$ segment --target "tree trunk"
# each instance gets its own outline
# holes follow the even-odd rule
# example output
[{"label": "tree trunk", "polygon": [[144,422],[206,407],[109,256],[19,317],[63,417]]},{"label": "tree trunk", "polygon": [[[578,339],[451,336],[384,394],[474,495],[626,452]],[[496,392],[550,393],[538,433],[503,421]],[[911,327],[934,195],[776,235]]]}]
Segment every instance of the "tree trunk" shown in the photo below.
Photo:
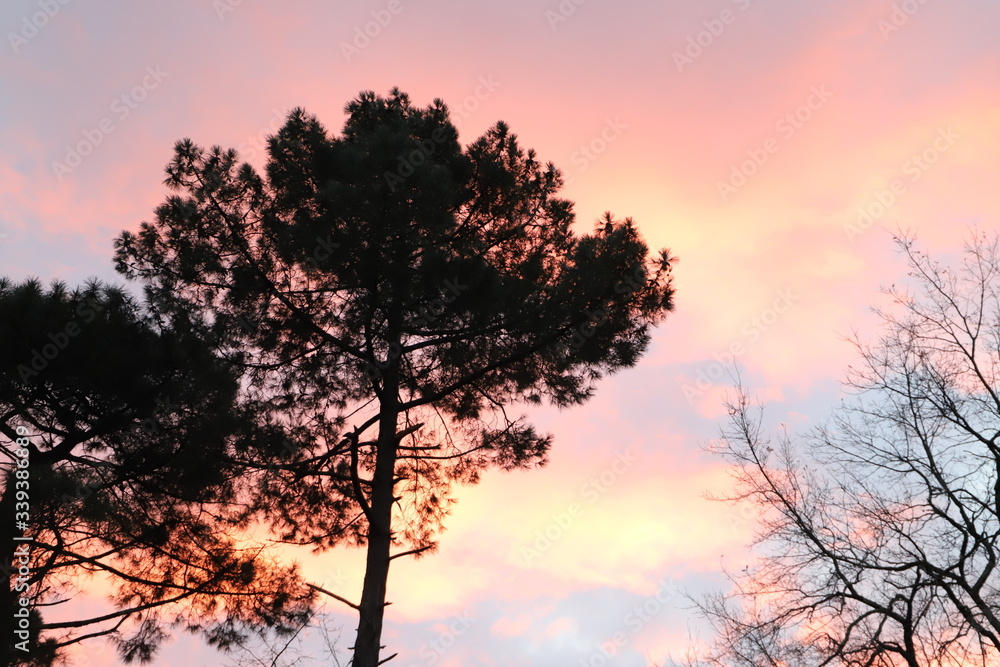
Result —
[{"label": "tree trunk", "polygon": [[[379,663],[380,643],[384,613],[392,534],[391,527],[392,510],[394,501],[395,467],[397,452],[396,432],[398,411],[395,385],[387,376],[385,385],[393,388],[384,392],[380,418],[375,471],[372,479],[366,564],[362,596],[359,606],[359,623],[352,667],[376,667]],[[394,371],[387,374],[394,376]]]}]

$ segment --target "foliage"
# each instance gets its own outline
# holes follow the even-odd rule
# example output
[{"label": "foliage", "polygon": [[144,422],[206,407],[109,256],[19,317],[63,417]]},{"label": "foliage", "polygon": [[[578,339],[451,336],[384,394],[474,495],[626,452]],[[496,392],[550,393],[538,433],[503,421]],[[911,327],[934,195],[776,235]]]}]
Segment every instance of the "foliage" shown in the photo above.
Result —
[{"label": "foliage", "polygon": [[[296,579],[295,571],[275,567],[263,551],[243,548],[235,537],[237,502],[241,499],[240,470],[229,463],[238,456],[276,446],[276,434],[247,426],[255,423],[238,400],[238,378],[183,323],[162,319],[154,322],[126,292],[93,282],[72,291],[58,282],[46,290],[33,279],[17,285],[2,279],[0,293],[0,432],[11,444],[3,449],[0,539],[5,567],[11,567],[15,536],[31,535],[30,575],[19,579],[16,562],[11,587],[1,589],[4,664],[14,664],[26,654],[11,647],[13,611],[22,595],[32,600],[30,660],[43,665],[55,658],[61,648],[93,636],[110,635],[126,660],[149,661],[166,635],[165,624],[174,622],[207,633],[212,642],[226,645],[225,626],[237,621],[277,627],[295,622],[306,610],[310,594]],[[80,617],[69,609],[70,620],[52,621],[51,607],[67,604],[94,577],[111,585],[112,612],[94,617]],[[26,499],[30,507],[27,526],[15,532],[15,501]],[[27,473],[18,474],[16,450],[27,452]]]},{"label": "foliage", "polygon": [[343,134],[331,137],[317,119],[297,109],[270,142],[265,177],[219,146],[206,150],[185,139],[177,144],[166,182],[175,191],[136,235],[125,231],[117,240],[119,271],[144,282],[149,299],[162,312],[185,317],[247,371],[248,397],[293,433],[285,458],[276,463],[260,460],[261,513],[285,540],[326,548],[340,543],[367,547],[368,563],[361,603],[355,667],[376,664],[389,561],[403,553],[426,552],[446,510],[452,482],[474,482],[487,466],[511,469],[544,463],[552,439],[510,411],[519,403],[580,404],[590,397],[600,376],[634,365],[648,344],[649,330],[672,308],[671,259],[665,250],[652,259],[632,220],[617,221],[607,213],[591,235],[575,235],[572,203],[556,196],[564,181],[554,165],[543,165],[502,122],[464,149],[442,101],[419,110],[396,89],[384,98],[365,92],[349,104]]}]

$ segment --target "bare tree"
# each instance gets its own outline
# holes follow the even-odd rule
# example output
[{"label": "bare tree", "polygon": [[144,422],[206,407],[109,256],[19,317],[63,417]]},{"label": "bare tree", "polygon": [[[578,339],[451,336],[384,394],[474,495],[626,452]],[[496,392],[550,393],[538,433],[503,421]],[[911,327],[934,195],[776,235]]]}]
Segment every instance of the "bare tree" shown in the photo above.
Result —
[{"label": "bare tree", "polygon": [[332,665],[336,667],[344,667],[347,663],[340,661],[348,651],[341,647],[341,630],[331,613],[317,612],[299,622],[296,627],[276,626],[263,632],[258,627],[247,627],[240,637],[229,650],[232,657],[226,664],[230,667],[306,667],[312,665]]},{"label": "bare tree", "polygon": [[896,238],[909,263],[913,289],[887,288],[892,305],[878,310],[883,332],[872,345],[854,341],[861,363],[849,370],[847,384],[852,393],[826,426],[797,439],[783,430],[772,441],[762,425],[763,413],[742,388],[729,406],[730,421],[716,450],[734,464],[739,489],[731,501],[753,503],[762,511],[754,545],[761,551],[755,565],[732,576],[733,592],[696,600],[697,608],[716,630],[715,642],[684,662],[690,666],[867,665],[877,666],[984,665],[1000,663],[1000,393],[1000,243],[996,237],[977,233],[967,244],[960,264],[949,269],[916,249],[912,236]]}]

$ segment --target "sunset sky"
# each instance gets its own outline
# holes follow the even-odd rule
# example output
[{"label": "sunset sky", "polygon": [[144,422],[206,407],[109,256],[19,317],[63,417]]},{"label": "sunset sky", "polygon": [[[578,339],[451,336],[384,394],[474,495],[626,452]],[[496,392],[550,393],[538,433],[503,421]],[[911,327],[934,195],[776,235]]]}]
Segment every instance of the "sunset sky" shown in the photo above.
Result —
[{"label": "sunset sky", "polygon": [[[1000,4],[986,0],[937,0],[810,2],[787,0],[615,0],[366,0],[355,2],[224,0],[123,1],[5,0],[0,8],[0,77],[0,275],[78,283],[91,276],[122,283],[112,267],[112,240],[124,229],[134,230],[166,196],[163,169],[178,138],[239,149],[243,159],[262,166],[266,138],[294,107],[303,107],[339,133],[346,103],[363,90],[403,89],[419,107],[439,97],[448,104],[464,145],[503,119],[527,146],[564,171],[582,233],[605,211],[632,217],[652,248],[669,247],[676,256],[676,305],[637,367],[603,381],[591,403],[568,411],[537,410],[534,421],[556,437],[548,467],[530,471],[487,474],[478,486],[461,490],[436,554],[396,563],[390,575],[384,656],[399,651],[392,665],[488,666],[600,665],[601,647],[622,636],[610,665],[661,665],[703,630],[680,593],[725,588],[723,569],[742,569],[754,526],[752,513],[704,498],[730,488],[726,465],[702,450],[717,435],[734,369],[768,408],[768,419],[801,431],[821,423],[841,397],[840,381],[854,356],[847,334],[872,335],[879,288],[904,278],[905,266],[891,240],[896,228],[915,231],[920,247],[946,261],[958,251],[972,226],[992,232],[1000,221],[1000,43]],[[317,556],[292,552],[315,581],[353,600],[360,596],[363,552],[336,550]],[[180,633],[153,664],[189,667],[220,664],[217,652]],[[344,648],[352,644],[357,618],[331,604]],[[90,664],[117,664],[109,649],[89,648]]]}]

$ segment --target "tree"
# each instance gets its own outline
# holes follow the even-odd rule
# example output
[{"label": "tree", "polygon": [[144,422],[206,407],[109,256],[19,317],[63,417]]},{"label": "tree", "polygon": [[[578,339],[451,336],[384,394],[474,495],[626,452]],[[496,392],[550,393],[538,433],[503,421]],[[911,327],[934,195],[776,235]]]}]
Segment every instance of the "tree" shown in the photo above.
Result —
[{"label": "tree", "polygon": [[242,637],[228,650],[229,660],[225,667],[308,667],[318,665],[331,665],[335,667],[345,667],[340,658],[344,651],[340,646],[341,629],[331,613],[320,612],[307,619],[291,632],[256,632],[251,636]]},{"label": "tree", "polygon": [[378,665],[389,564],[401,555],[425,553],[448,505],[451,482],[473,482],[489,465],[509,469],[543,463],[552,439],[510,412],[520,403],[568,406],[585,402],[601,375],[634,365],[649,342],[649,330],[672,308],[671,259],[666,250],[652,259],[633,222],[605,215],[592,235],[574,235],[572,203],[556,196],[564,181],[554,165],[540,166],[534,151],[523,151],[505,123],[499,123],[464,149],[442,101],[419,110],[397,89],[386,98],[365,92],[349,104],[342,137],[330,136],[317,119],[297,109],[270,142],[266,178],[219,146],[206,150],[185,139],[177,144],[166,183],[178,192],[156,210],[156,221],[117,238],[119,271],[144,282],[150,299],[165,312],[191,312],[213,340],[229,346],[230,358],[246,367],[251,395],[281,412],[281,422],[298,435],[282,461],[261,463],[261,485],[272,500],[259,508],[285,540],[327,548],[339,543],[365,547],[367,556],[363,590],[358,604],[336,595],[360,614],[353,666]]},{"label": "tree", "polygon": [[[72,291],[56,282],[47,291],[33,279],[20,284],[0,279],[0,437],[8,441],[0,451],[0,542],[8,583],[0,587],[0,664],[49,665],[67,645],[103,635],[115,641],[124,660],[149,661],[166,635],[165,625],[173,622],[204,633],[215,645],[230,646],[246,627],[289,629],[308,616],[311,592],[298,581],[294,570],[275,567],[265,551],[241,546],[235,538],[241,493],[238,470],[229,464],[236,452],[262,451],[280,445],[279,433],[256,429],[238,401],[238,376],[179,320],[152,318],[122,290],[92,283]],[[49,611],[65,605],[93,579],[110,584],[112,611],[95,616],[63,611],[58,622]]]},{"label": "tree", "polygon": [[996,664],[1000,656],[1000,352],[1000,244],[995,236],[976,235],[967,243],[961,266],[949,269],[917,250],[912,237],[896,239],[908,260],[917,291],[889,288],[893,306],[878,310],[883,332],[875,344],[856,343],[862,362],[849,373],[848,386],[854,393],[825,427],[808,434],[802,447],[784,432],[773,449],[761,423],[761,414],[742,390],[730,408],[731,421],[719,450],[734,464],[741,490],[733,499],[755,504],[762,512],[757,544],[765,549],[757,565],[735,577],[734,593],[702,599],[697,605],[719,632],[714,645],[691,665],[840,665],[919,666]]}]

